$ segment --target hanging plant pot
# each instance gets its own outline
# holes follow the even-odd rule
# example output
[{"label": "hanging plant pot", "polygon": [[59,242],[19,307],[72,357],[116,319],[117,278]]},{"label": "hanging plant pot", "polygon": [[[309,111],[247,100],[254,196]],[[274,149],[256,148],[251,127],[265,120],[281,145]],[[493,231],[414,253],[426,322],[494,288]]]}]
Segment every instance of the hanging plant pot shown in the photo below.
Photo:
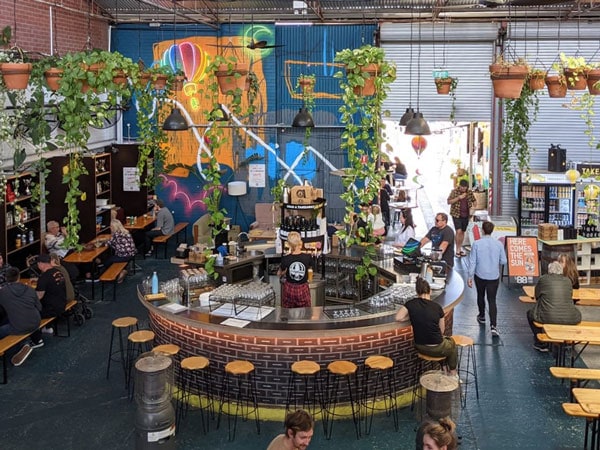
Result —
[{"label": "hanging plant pot", "polygon": [[139,78],[139,82],[138,84],[141,89],[144,89],[148,84],[151,78],[151,74],[147,72],[141,72]]},{"label": "hanging plant pot", "polygon": [[587,74],[587,85],[589,93],[593,95],[600,95],[600,69],[590,69]]},{"label": "hanging plant pot", "polygon": [[376,91],[375,80],[379,71],[379,65],[373,63],[361,67],[361,72],[365,72],[369,74],[369,76],[365,78],[363,76],[364,82],[364,86],[355,86],[353,89],[355,95],[370,96],[374,95]]},{"label": "hanging plant pot", "polygon": [[152,78],[153,86],[155,90],[161,90],[165,89],[167,84],[168,78],[168,76],[164,74],[154,74],[150,77]]},{"label": "hanging plant pot", "polygon": [[172,84],[172,89],[175,91],[182,91],[185,80],[185,76],[181,75],[178,75],[174,77]]},{"label": "hanging plant pot", "polygon": [[494,94],[496,98],[520,98],[522,88],[529,71],[527,66],[523,65],[511,65],[493,64],[489,66],[490,76],[493,84]]},{"label": "hanging plant pot", "polygon": [[230,69],[229,65],[225,64],[219,65],[218,69],[215,73],[219,86],[220,90],[222,94],[231,94],[238,89],[245,91],[247,88],[247,77],[249,70],[249,63],[240,63],[238,62]]},{"label": "hanging plant pot", "polygon": [[0,66],[0,71],[3,77],[4,83],[7,89],[12,89],[21,90],[26,89],[32,69],[32,65],[29,63],[2,63]]},{"label": "hanging plant pot", "polygon": [[452,84],[453,79],[450,77],[446,78],[435,78],[435,83],[438,95],[448,95],[450,91]]},{"label": "hanging plant pot", "polygon": [[[104,63],[93,63],[95,64],[88,65],[86,64],[82,65],[82,68],[87,71],[90,72],[97,74],[106,67]],[[82,87],[81,89],[83,93],[86,93],[90,88],[89,84],[86,78],[82,81]],[[96,90],[94,87],[93,91],[96,92]]]},{"label": "hanging plant pot", "polygon": [[545,77],[545,81],[548,91],[549,97],[554,98],[564,98],[567,92],[567,88],[566,81],[563,76],[555,75]]},{"label": "hanging plant pot", "polygon": [[63,69],[51,68],[44,72],[44,76],[46,81],[46,84],[50,90],[55,91],[59,89],[60,85],[60,81],[64,73]]},{"label": "hanging plant pot", "polygon": [[567,90],[585,90],[587,87],[587,78],[585,73],[579,69],[572,69],[564,68],[564,74],[567,81]]},{"label": "hanging plant pot", "polygon": [[314,91],[314,86],[315,82],[313,78],[307,77],[302,77],[298,79],[298,84],[303,93],[308,94],[313,93]]},{"label": "hanging plant pot", "polygon": [[127,83],[127,77],[124,71],[122,70],[117,70],[114,75],[113,78],[113,82],[118,85],[123,86]]},{"label": "hanging plant pot", "polygon": [[543,74],[530,74],[528,78],[528,82],[530,89],[534,91],[536,90],[540,90],[545,88],[545,74],[541,73]]}]

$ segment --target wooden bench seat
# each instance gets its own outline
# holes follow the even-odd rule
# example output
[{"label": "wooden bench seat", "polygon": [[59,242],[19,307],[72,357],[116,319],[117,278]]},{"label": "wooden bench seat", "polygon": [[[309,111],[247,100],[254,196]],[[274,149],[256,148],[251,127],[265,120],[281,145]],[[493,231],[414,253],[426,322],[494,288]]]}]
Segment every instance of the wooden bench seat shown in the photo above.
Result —
[{"label": "wooden bench seat", "polygon": [[[2,384],[7,384],[7,351],[29,338],[34,332],[17,335],[10,335],[0,339],[0,356],[2,356],[3,366],[3,380]],[[50,325],[56,321],[57,317],[42,318],[38,330]],[[75,299],[67,302],[64,315],[67,315],[72,308],[78,303]],[[68,316],[67,317],[68,335],[63,337],[70,336],[70,328]],[[55,328],[54,332],[58,337],[58,330]]]},{"label": "wooden bench seat", "polygon": [[164,258],[167,259],[167,246],[168,242],[172,237],[176,237],[176,243],[179,244],[179,234],[184,231],[185,235],[185,239],[187,242],[187,232],[188,222],[181,222],[176,224],[174,228],[173,233],[166,235],[157,236],[153,238],[153,242],[155,250],[155,258],[157,258],[159,244],[164,245]]},{"label": "wooden bench seat", "polygon": [[104,287],[105,283],[109,282],[113,282],[113,301],[116,301],[116,287],[118,278],[121,271],[126,269],[128,262],[117,262],[110,265],[101,275],[99,279],[102,284],[102,300],[104,300]]},{"label": "wooden bench seat", "polygon": [[564,412],[568,415],[572,417],[581,417],[586,419],[585,433],[584,438],[584,448],[588,449],[588,443],[589,429],[593,422],[597,417],[595,414],[591,414],[586,412],[582,409],[581,405],[577,403],[562,403],[562,407]]}]

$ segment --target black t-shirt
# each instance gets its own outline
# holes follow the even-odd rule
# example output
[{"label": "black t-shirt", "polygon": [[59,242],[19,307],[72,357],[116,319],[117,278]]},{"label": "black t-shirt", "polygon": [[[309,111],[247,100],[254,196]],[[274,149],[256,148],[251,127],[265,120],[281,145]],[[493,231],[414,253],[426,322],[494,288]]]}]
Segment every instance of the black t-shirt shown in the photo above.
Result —
[{"label": "black t-shirt", "polygon": [[312,257],[304,253],[299,254],[292,254],[284,255],[281,260],[281,269],[287,269],[285,275],[287,282],[300,284],[307,282],[308,268],[312,266]]},{"label": "black t-shirt", "polygon": [[441,344],[443,337],[439,325],[439,320],[445,316],[442,308],[439,304],[432,301],[419,298],[410,299],[404,306],[408,309],[410,320],[412,325],[415,344],[422,345],[428,345]]},{"label": "black t-shirt", "polygon": [[42,273],[38,279],[36,291],[44,292],[44,295],[41,300],[42,306],[42,316],[45,317],[57,316],[64,312],[67,300],[66,299],[66,288],[64,275],[56,268],[53,267]]},{"label": "black t-shirt", "polygon": [[436,227],[432,227],[429,231],[426,236],[432,243],[432,249],[439,249],[442,242],[448,242],[448,246],[442,255],[442,259],[446,262],[448,267],[452,268],[454,264],[454,231],[448,226],[443,227],[445,228],[440,229]]}]

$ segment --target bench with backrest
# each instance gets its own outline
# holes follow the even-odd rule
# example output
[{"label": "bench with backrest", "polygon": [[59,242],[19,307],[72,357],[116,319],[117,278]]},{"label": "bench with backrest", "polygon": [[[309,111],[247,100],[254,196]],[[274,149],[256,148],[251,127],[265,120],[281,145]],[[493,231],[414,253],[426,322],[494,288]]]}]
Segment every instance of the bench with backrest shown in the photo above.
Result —
[{"label": "bench with backrest", "polygon": [[117,262],[112,264],[100,275],[99,279],[102,284],[102,300],[104,300],[104,289],[105,283],[109,282],[113,282],[113,301],[116,301],[116,293],[118,277],[122,270],[126,269],[128,262]]},{"label": "bench with backrest", "polygon": [[185,235],[185,241],[187,241],[187,230],[188,222],[181,222],[176,224],[174,228],[173,233],[166,235],[157,236],[153,238],[153,242],[155,251],[155,258],[157,258],[158,250],[158,245],[164,245],[164,258],[167,259],[167,246],[168,242],[172,237],[176,237],[176,243],[179,244],[179,234],[184,231]]},{"label": "bench with backrest", "polygon": [[[7,352],[15,346],[29,338],[34,332],[16,335],[10,335],[0,339],[0,356],[2,356],[3,368],[3,380],[2,384],[6,384],[8,380],[7,373]],[[38,330],[53,324],[55,325],[54,333],[56,336],[63,337],[70,337],[70,331],[69,316],[70,311],[78,302],[74,300],[72,300],[67,302],[63,316],[65,316],[67,320],[67,325],[68,331],[67,335],[62,335],[58,334],[57,321],[58,317],[45,318],[41,320]]]}]

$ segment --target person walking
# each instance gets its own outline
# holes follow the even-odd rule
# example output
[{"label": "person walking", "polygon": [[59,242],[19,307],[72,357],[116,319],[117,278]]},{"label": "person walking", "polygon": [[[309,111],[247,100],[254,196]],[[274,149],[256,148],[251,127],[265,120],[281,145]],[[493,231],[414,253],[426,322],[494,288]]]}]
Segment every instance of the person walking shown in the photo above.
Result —
[{"label": "person walking", "polygon": [[488,310],[490,321],[490,330],[493,337],[498,337],[499,333],[497,329],[497,314],[496,297],[499,285],[500,275],[500,266],[507,263],[507,259],[504,247],[501,242],[491,237],[495,226],[492,222],[486,221],[482,223],[483,237],[473,243],[469,256],[468,265],[468,274],[467,285],[472,288],[474,279],[477,292],[477,303],[479,312],[476,320],[481,324],[485,324],[485,301],[487,295]]},{"label": "person walking", "polygon": [[470,209],[476,202],[475,196],[468,186],[468,181],[464,179],[460,179],[459,186],[453,189],[447,199],[447,203],[451,206],[450,210],[450,214],[453,219],[456,236],[455,242],[456,248],[456,257],[466,256],[465,252],[461,249],[464,241],[464,235],[468,225],[470,214]]}]

